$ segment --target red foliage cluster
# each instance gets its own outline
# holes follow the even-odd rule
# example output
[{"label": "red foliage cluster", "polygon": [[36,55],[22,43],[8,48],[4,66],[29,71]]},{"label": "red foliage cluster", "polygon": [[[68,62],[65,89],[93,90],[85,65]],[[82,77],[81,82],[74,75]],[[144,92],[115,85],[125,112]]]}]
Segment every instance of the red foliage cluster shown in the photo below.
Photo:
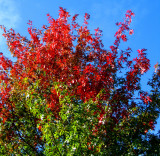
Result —
[{"label": "red foliage cluster", "polygon": [[[90,99],[96,100],[97,95],[102,89],[106,90],[101,99],[107,101],[112,108],[110,116],[117,123],[120,118],[125,118],[129,116],[128,109],[131,105],[134,94],[135,91],[139,90],[140,80],[140,76],[148,70],[150,65],[149,60],[146,58],[145,49],[138,50],[138,57],[132,60],[129,60],[130,56],[131,48],[126,49],[125,51],[121,51],[120,56],[118,50],[121,41],[127,41],[126,31],[128,31],[130,35],[133,34],[133,30],[129,28],[131,22],[131,18],[135,14],[131,11],[127,11],[124,22],[116,23],[119,27],[118,31],[115,34],[115,40],[114,45],[110,46],[110,50],[104,50],[101,38],[101,32],[99,29],[95,29],[95,34],[91,34],[87,26],[90,15],[85,14],[84,26],[80,26],[76,21],[77,15],[73,16],[71,25],[67,20],[70,16],[68,12],[64,9],[60,8],[58,19],[53,19],[49,14],[48,17],[49,26],[44,25],[40,31],[32,27],[32,22],[29,22],[29,26],[28,31],[30,35],[31,39],[29,40],[17,33],[12,29],[8,31],[3,26],[4,36],[7,40],[8,47],[13,56],[17,58],[16,62],[13,62],[0,54],[0,84],[5,84],[5,87],[0,87],[0,109],[1,107],[0,116],[3,116],[4,123],[9,113],[9,111],[14,104],[11,105],[9,98],[12,96],[11,92],[14,86],[11,82],[15,82],[19,86],[20,90],[27,90],[28,86],[38,80],[40,80],[39,93],[43,95],[46,98],[48,105],[57,116],[60,107],[59,98],[53,87],[50,93],[47,91],[51,83],[56,81],[63,82],[68,85],[71,95],[75,95],[84,102]],[[100,102],[98,106],[101,110],[99,120],[99,124],[102,124],[102,119],[105,113],[104,108]],[[118,79],[118,73],[124,69],[125,68],[127,72],[124,75],[122,85]],[[151,101],[149,97],[143,94],[141,97],[145,104]],[[27,77],[28,78],[28,82],[24,84],[23,79]]]}]

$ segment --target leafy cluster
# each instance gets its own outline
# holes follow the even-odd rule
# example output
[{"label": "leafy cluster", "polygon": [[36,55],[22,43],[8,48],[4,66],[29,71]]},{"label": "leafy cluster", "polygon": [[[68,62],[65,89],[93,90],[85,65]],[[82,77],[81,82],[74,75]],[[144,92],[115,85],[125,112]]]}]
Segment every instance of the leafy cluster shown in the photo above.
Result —
[{"label": "leafy cluster", "polygon": [[1,27],[4,32],[3,36],[7,39],[7,45],[12,55],[16,58],[15,62],[7,58],[0,52],[0,154],[7,155],[99,155],[117,155],[159,154],[160,139],[158,135],[151,134],[147,131],[153,130],[160,111],[160,92],[159,88],[160,84],[160,69],[158,63],[155,67],[156,71],[153,75],[153,79],[148,82],[152,89],[149,94],[142,90],[140,82],[141,76],[149,70],[150,63],[146,56],[145,49],[139,49],[137,58],[131,59],[130,55],[132,51],[130,47],[124,50],[120,50],[120,43],[127,41],[126,31],[132,36],[133,31],[130,27],[131,19],[134,14],[131,10],[126,11],[124,22],[120,22],[116,24],[119,28],[115,35],[115,43],[111,45],[109,50],[105,50],[101,38],[102,32],[99,28],[95,29],[95,34],[91,34],[88,28],[88,23],[89,15],[85,14],[83,26],[81,26],[76,22],[77,14],[73,16],[71,23],[69,13],[64,9],[60,7],[58,19],[54,19],[48,14],[48,19],[49,25],[44,25],[41,30],[34,28],[30,20],[28,31],[30,35],[30,40],[17,33],[12,29],[8,30],[4,27]]}]

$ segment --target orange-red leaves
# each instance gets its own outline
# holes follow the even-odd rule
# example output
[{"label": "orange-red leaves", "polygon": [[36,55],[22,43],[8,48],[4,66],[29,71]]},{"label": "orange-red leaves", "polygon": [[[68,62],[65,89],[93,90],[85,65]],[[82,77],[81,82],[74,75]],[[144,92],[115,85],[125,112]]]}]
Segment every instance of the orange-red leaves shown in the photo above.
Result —
[{"label": "orange-red leaves", "polygon": [[129,35],[132,35],[134,32],[134,30],[132,29],[129,30]]},{"label": "orange-red leaves", "polygon": [[65,11],[67,10],[65,9],[61,7],[60,6],[59,15],[59,20],[65,20],[66,21],[69,16],[70,18],[69,12]]},{"label": "orange-red leaves", "polygon": [[72,22],[74,22],[77,18],[79,14],[75,14],[72,18]]},{"label": "orange-red leaves", "polygon": [[123,41],[127,41],[126,35],[123,34],[121,37]]},{"label": "orange-red leaves", "polygon": [[85,12],[84,20],[84,24],[88,25],[86,24],[88,24],[87,20],[90,19],[90,15],[86,13]]},{"label": "orange-red leaves", "polygon": [[147,103],[152,102],[152,100],[150,96],[149,96],[147,92],[144,92],[140,93],[140,96],[142,100],[145,104],[149,104]]}]

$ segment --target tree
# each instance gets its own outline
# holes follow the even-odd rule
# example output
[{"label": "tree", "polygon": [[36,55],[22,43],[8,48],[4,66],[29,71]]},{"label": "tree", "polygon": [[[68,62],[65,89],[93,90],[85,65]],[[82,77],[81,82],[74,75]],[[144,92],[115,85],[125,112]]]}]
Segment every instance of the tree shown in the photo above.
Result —
[{"label": "tree", "polygon": [[[129,36],[133,34],[133,30],[129,28],[131,22],[131,18],[135,14],[129,10],[126,12],[124,22],[120,22],[116,24],[119,28],[115,35],[115,41],[109,50],[105,50],[101,38],[102,31],[99,28],[95,29],[95,34],[91,34],[88,28],[88,23],[89,15],[85,14],[83,26],[81,26],[76,22],[77,14],[73,16],[71,23],[69,13],[64,9],[60,7],[58,19],[54,19],[48,14],[48,26],[44,25],[41,30],[34,28],[30,20],[28,31],[30,35],[30,40],[17,33],[12,29],[8,30],[3,26],[1,27],[4,32],[3,36],[7,39],[7,45],[12,55],[16,58],[15,62],[7,58],[1,52],[0,57],[0,122],[1,126],[0,131],[0,150],[1,154],[24,155],[24,154],[31,155],[97,155],[131,155],[144,154],[151,152],[155,144],[154,137],[159,143],[159,138],[149,134],[149,130],[154,129],[154,125],[159,115],[159,99],[160,95],[159,88],[159,82],[160,72],[158,64],[156,66],[156,71],[153,75],[153,79],[148,83],[153,89],[148,93],[143,91],[140,84],[141,76],[149,70],[150,64],[146,56],[145,49],[139,49],[137,58],[131,59],[130,55],[132,51],[130,47],[125,50],[119,50],[121,41],[127,42],[126,32],[129,32]],[[157,153],[159,146],[152,153]]]}]

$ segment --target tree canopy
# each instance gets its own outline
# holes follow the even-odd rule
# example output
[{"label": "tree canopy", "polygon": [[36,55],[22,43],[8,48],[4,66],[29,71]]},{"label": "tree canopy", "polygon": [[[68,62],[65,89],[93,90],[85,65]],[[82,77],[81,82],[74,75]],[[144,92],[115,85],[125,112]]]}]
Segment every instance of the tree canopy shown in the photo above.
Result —
[{"label": "tree canopy", "polygon": [[129,46],[127,49],[120,50],[120,42],[127,42],[127,34],[132,35],[134,30],[130,28],[131,19],[134,14],[131,10],[127,11],[123,22],[116,23],[118,30],[115,34],[115,42],[111,45],[109,51],[105,49],[101,39],[102,32],[99,28],[95,29],[95,33],[93,35],[88,28],[88,22],[90,15],[86,13],[84,17],[84,23],[81,25],[76,22],[78,14],[74,15],[72,18],[66,10],[60,7],[59,16],[56,20],[48,14],[48,25],[43,25],[41,30],[34,28],[30,20],[28,31],[31,39],[29,39],[17,33],[12,29],[8,30],[3,26],[0,27],[4,31],[3,36],[7,39],[7,43],[9,50],[16,61],[13,61],[0,53],[0,154],[7,155],[83,155],[117,155],[160,154],[160,139],[159,134],[151,134],[149,131],[154,129],[160,110],[160,92],[159,88],[160,84],[160,66],[156,63],[152,79],[147,82],[151,87],[150,93],[141,89],[141,76],[147,72],[150,67],[150,62],[146,53],[146,49],[137,49],[137,58],[131,58],[132,50]]}]

